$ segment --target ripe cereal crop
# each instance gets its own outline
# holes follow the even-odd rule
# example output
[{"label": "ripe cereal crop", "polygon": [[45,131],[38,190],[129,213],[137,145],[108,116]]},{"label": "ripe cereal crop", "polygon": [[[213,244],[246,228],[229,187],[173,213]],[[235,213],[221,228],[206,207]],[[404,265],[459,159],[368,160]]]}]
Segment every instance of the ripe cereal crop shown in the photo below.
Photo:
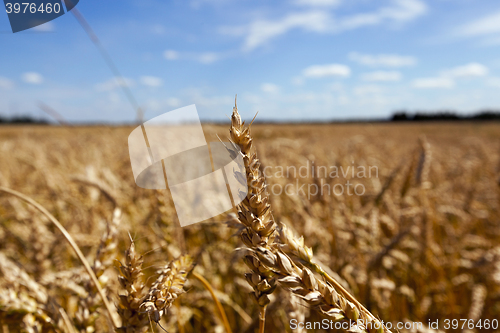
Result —
[{"label": "ripe cereal crop", "polygon": [[[292,328],[291,323],[350,322],[350,332],[500,331],[492,323],[500,318],[500,123],[492,122],[270,124],[245,122],[235,106],[229,124],[202,124],[207,141],[228,140],[243,158],[245,169],[234,171],[249,190],[244,200],[230,211],[203,222],[180,228],[170,190],[145,190],[134,184],[126,140],[133,127],[89,126],[0,126],[0,332],[182,332],[306,332],[306,328]],[[473,326],[445,328],[445,320],[472,320]],[[421,322],[419,329],[396,328],[397,323]],[[307,332],[331,332],[336,328],[312,327]]]}]

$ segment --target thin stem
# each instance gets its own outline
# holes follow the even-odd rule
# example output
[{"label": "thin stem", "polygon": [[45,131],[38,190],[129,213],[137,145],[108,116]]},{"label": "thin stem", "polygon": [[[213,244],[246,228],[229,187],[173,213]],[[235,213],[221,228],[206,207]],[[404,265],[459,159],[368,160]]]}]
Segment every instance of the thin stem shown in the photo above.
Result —
[{"label": "thin stem", "polygon": [[[183,326],[180,320],[180,316],[181,315],[177,316],[178,329],[179,333],[185,333],[184,327]],[[175,303],[175,305],[177,309],[178,313],[180,313],[181,307],[180,303],[180,299],[176,299],[178,300]]]},{"label": "thin stem", "polygon": [[259,320],[259,333],[264,333],[265,327],[266,312],[267,304],[266,306],[260,307]]},{"label": "thin stem", "polygon": [[76,331],[72,324],[70,319],[64,309],[62,307],[58,309],[60,313],[64,323],[67,329],[68,333],[76,333]]},{"label": "thin stem", "polygon": [[199,274],[193,271],[192,276],[199,280],[210,293],[217,307],[224,325],[227,333],[232,333],[227,317],[224,310],[213,289],[210,284],[204,277]]},{"label": "thin stem", "polygon": [[59,230],[63,235],[75,252],[77,256],[84,266],[88,273],[100,296],[107,311],[111,321],[116,329],[120,326],[113,314],[112,308],[108,301],[104,292],[98,281],[98,280],[88,262],[81,251],[76,243],[71,236],[67,231],[53,215],[48,212],[45,208],[35,201],[29,197],[17,191],[0,186],[0,191],[13,195],[25,201],[30,204],[37,209],[49,219]]}]

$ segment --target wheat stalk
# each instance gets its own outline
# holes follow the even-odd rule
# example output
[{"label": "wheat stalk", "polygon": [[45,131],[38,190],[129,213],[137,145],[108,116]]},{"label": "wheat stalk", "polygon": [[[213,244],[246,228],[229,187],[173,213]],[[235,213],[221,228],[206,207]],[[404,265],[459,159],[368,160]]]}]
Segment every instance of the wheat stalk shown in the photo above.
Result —
[{"label": "wheat stalk", "polygon": [[104,304],[109,316],[109,318],[115,327],[118,327],[118,323],[114,317],[114,313],[98,280],[88,262],[78,246],[75,242],[71,236],[67,231],[53,215],[48,212],[45,208],[36,202],[32,199],[19,192],[0,186],[0,191],[13,195],[25,201],[33,206],[37,209],[49,219],[63,235],[75,252],[85,268],[91,279],[100,296],[103,303]]},{"label": "wheat stalk", "polygon": [[147,326],[149,322],[147,314],[142,311],[141,306],[144,296],[143,290],[144,286],[142,279],[143,274],[142,270],[143,260],[142,256],[136,252],[134,242],[131,243],[126,253],[125,264],[120,263],[118,280],[121,286],[125,289],[125,294],[119,296],[118,313],[122,320],[122,325],[117,328],[117,332],[126,333],[142,333],[147,331]]},{"label": "wheat stalk", "polygon": [[[117,246],[117,238],[118,228],[121,221],[121,209],[115,207],[111,222],[106,224],[107,229],[101,240],[92,269],[97,277],[101,282],[105,291],[106,283],[106,279],[101,278],[105,271],[112,266],[115,258],[115,250]],[[84,333],[95,329],[95,322],[99,315],[98,309],[100,308],[101,304],[100,299],[96,293],[95,289],[89,280],[86,280],[84,286],[88,293],[87,297],[81,298],[79,301],[79,306],[75,316],[75,323],[77,328]]]},{"label": "wheat stalk", "polygon": [[198,279],[209,292],[211,295],[215,303],[220,315],[226,331],[226,333],[232,333],[231,327],[230,326],[225,312],[215,292],[209,282],[201,275],[196,272],[193,272],[192,275],[194,278]]},{"label": "wheat stalk", "polygon": [[[236,145],[243,159],[246,175],[242,175],[236,172],[236,178],[242,180],[243,185],[247,185],[248,191],[246,196],[242,202],[238,205],[238,218],[244,227],[240,233],[240,237],[244,244],[250,248],[262,247],[267,249],[274,242],[276,225],[273,218],[269,201],[269,196],[266,189],[265,180],[260,171],[260,163],[252,144],[252,138],[250,132],[250,126],[246,127],[238,112],[235,99],[235,106],[231,118],[230,137],[233,144]],[[247,266],[252,269],[252,272],[245,275],[247,280],[254,290],[253,296],[260,309],[259,318],[259,332],[264,332],[266,309],[270,301],[269,296],[276,288],[275,280],[266,276],[265,272],[261,271],[262,267],[258,262],[246,262]]]},{"label": "wheat stalk", "polygon": [[[252,272],[245,275],[246,279],[254,289],[254,294],[261,309],[260,316],[261,320],[260,331],[263,332],[263,323],[265,319],[265,308],[269,302],[268,295],[274,291],[276,279],[284,287],[303,299],[321,313],[335,320],[348,319],[354,321],[362,319],[364,324],[357,324],[358,329],[362,331],[368,329],[379,332],[390,332],[384,325],[334,279],[327,274],[313,259],[313,251],[305,245],[303,237],[298,239],[282,225],[280,226],[279,239],[275,244],[275,236],[276,224],[273,219],[264,177],[259,170],[260,164],[252,145],[253,140],[250,133],[250,126],[246,127],[239,114],[235,103],[231,119],[230,135],[233,143],[239,148],[245,164],[246,178],[248,186],[248,195],[238,207],[238,219],[244,227],[240,235],[250,254],[245,257],[245,262]],[[309,264],[329,282],[319,281],[307,267],[299,267],[285,252],[292,254]]]},{"label": "wheat stalk", "polygon": [[162,269],[157,272],[158,277],[151,287],[146,297],[142,301],[140,305],[140,309],[142,313],[147,313],[150,318],[158,324],[163,315],[165,315],[174,302],[184,291],[183,287],[187,279],[187,275],[193,267],[193,260],[189,255],[185,255],[171,262]]}]

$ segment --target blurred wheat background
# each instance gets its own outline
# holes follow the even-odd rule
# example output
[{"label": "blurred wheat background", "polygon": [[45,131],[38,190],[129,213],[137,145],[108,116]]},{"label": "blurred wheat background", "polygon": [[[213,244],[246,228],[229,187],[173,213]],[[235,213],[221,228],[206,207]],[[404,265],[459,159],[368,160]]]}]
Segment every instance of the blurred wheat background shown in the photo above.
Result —
[{"label": "blurred wheat background", "polygon": [[[308,177],[267,177],[270,190],[273,185],[335,183],[361,183],[367,191],[362,195],[305,195],[269,194],[275,220],[285,224],[313,250],[316,259],[327,267],[328,272],[377,317],[387,322],[424,322],[423,332],[428,330],[427,323],[439,319],[441,330],[444,319],[500,319],[500,123],[480,123],[333,124],[315,125],[252,125],[253,140],[263,167],[318,165],[327,166],[377,166],[379,177],[322,179],[309,173]],[[212,287],[234,332],[257,332],[259,324],[259,308],[249,295],[253,291],[243,276],[248,271],[242,259],[241,240],[235,236],[235,212],[229,212],[205,222],[180,228],[169,191],[142,190],[133,182],[126,140],[132,127],[114,127],[2,126],[0,132],[0,185],[23,193],[45,207],[70,233],[90,263],[114,310],[121,309],[121,318],[134,315],[124,305],[133,306],[118,296],[145,288],[144,296],[159,277],[155,272],[186,253],[193,258],[196,267],[188,273],[183,294],[169,299],[174,303],[160,318],[148,318],[142,312],[142,320],[151,321],[145,329],[160,331],[155,319],[169,332],[225,332],[224,323],[211,294],[194,274],[204,277]],[[0,193],[0,329],[4,332],[109,332],[114,329],[89,276],[60,233],[43,214],[14,196]],[[321,321],[323,317],[305,302],[278,287],[272,295],[267,309],[266,332],[291,332],[290,320]],[[228,137],[228,126],[203,124],[208,142]],[[133,286],[122,281],[132,266],[142,263],[134,260],[144,260]],[[459,327],[456,332],[500,331],[491,329]],[[329,330],[315,329],[308,332],[324,332]]]}]

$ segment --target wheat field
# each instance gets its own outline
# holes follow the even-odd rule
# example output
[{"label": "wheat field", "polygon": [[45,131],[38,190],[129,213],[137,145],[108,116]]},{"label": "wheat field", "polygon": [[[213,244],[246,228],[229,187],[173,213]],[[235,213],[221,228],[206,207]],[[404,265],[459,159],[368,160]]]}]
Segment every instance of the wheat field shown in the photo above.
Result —
[{"label": "wheat field", "polygon": [[[380,331],[353,325],[350,332],[377,331],[408,332],[448,331],[461,332],[500,331],[494,323],[500,316],[500,123],[459,123],[273,124],[251,124],[251,142],[258,155],[248,152],[247,179],[253,177],[258,186],[249,192],[264,196],[257,204],[243,201],[239,216],[236,209],[201,223],[181,228],[169,190],[143,190],[134,183],[126,141],[133,127],[91,126],[0,126],[0,187],[21,193],[41,205],[68,231],[100,285],[99,291],[81,261],[55,224],[34,206],[7,191],[0,192],[0,332],[141,332],[166,330],[170,332],[334,332],[337,328],[313,327],[307,330],[290,324],[321,322],[325,319],[341,322],[363,318],[387,323]],[[233,114],[233,124],[222,125],[202,124],[207,141],[230,138],[243,148],[247,134],[239,136]],[[422,322],[424,326],[395,328],[396,323]],[[247,216],[257,216],[263,227],[256,226]],[[258,182],[265,175],[267,186]]]}]

